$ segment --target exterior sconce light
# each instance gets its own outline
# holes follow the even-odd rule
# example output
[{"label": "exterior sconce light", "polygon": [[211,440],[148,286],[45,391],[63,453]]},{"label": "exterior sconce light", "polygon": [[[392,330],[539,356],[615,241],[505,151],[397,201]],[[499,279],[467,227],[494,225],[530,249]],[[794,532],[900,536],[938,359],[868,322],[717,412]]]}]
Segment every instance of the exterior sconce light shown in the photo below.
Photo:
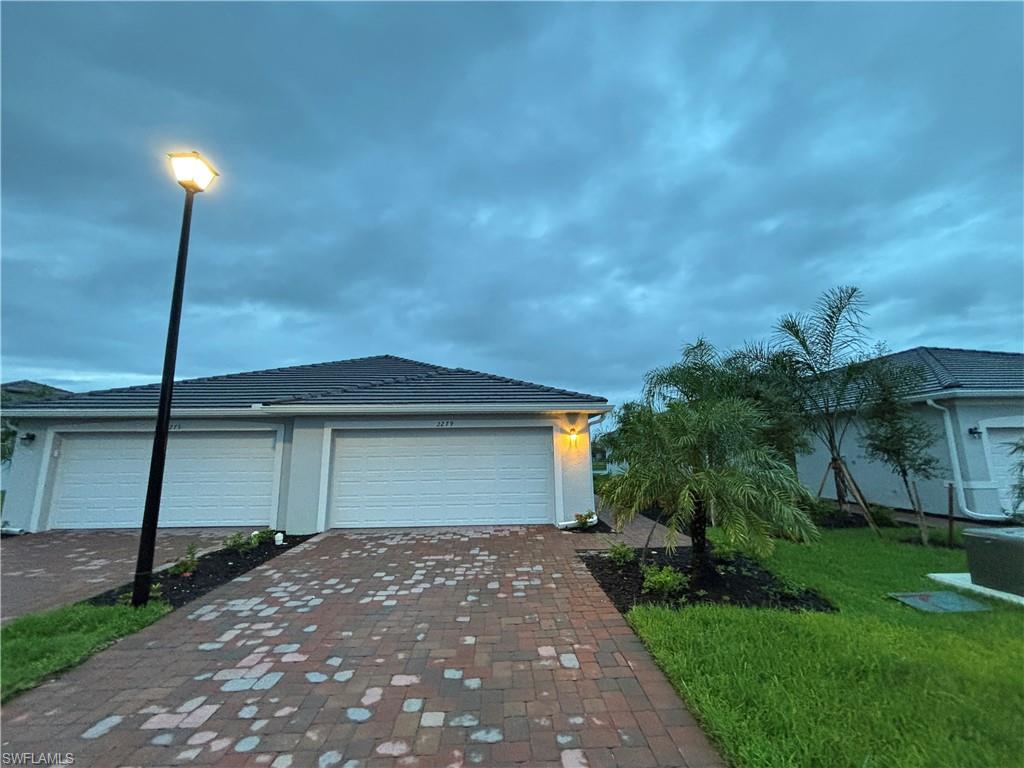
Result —
[{"label": "exterior sconce light", "polygon": [[34,441],[36,437],[35,433],[27,432],[20,436],[20,442],[23,444],[30,444]]},{"label": "exterior sconce light", "polygon": [[571,448],[576,448],[578,439],[578,436],[575,428],[571,428],[569,434],[569,438]]}]

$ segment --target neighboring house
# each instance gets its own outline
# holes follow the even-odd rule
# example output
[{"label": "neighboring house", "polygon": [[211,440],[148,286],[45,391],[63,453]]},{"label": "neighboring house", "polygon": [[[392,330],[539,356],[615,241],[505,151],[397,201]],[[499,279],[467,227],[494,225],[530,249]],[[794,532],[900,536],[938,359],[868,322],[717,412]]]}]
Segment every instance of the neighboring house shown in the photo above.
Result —
[{"label": "neighboring house", "polygon": [[[27,380],[21,380],[0,385],[0,401],[3,411],[17,403],[62,395],[70,393],[66,390]],[[6,418],[1,418],[0,425],[2,432],[2,457],[0,457],[0,489],[6,489],[10,471],[10,457],[12,453],[15,435],[15,430]]]},{"label": "neighboring house", "polygon": [[[300,535],[337,527],[418,526],[543,523],[566,524],[593,507],[589,420],[611,409],[606,399],[478,372],[443,367],[387,355],[176,382],[160,526],[266,525]],[[33,531],[55,528],[136,527],[141,523],[159,384],[77,394],[9,409],[19,428],[4,515],[11,525]]]},{"label": "neighboring house", "polygon": [[[1001,519],[1013,508],[1014,460],[1010,450],[1024,435],[1024,354],[927,347],[919,347],[889,356],[895,363],[917,366],[924,376],[918,388],[909,397],[918,416],[934,427],[938,438],[932,448],[939,465],[937,478],[917,482],[924,509],[931,514],[946,514],[948,505],[947,485],[953,483],[956,516],[968,518]],[[856,421],[844,443],[844,458],[868,502],[900,508],[910,507],[901,480],[884,464],[865,458],[860,427]],[[804,484],[816,491],[827,466],[829,453],[818,443],[813,454],[798,456],[798,473]],[[827,498],[835,499],[834,483],[830,476],[822,494]]]}]

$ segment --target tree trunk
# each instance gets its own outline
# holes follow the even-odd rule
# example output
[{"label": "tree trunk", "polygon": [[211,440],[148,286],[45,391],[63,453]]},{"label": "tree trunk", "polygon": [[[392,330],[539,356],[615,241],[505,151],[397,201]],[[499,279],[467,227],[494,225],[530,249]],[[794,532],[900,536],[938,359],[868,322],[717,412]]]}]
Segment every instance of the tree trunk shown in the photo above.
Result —
[{"label": "tree trunk", "polygon": [[694,499],[694,507],[692,519],[690,525],[690,536],[692,544],[693,560],[693,567],[695,571],[707,565],[709,558],[707,539],[707,526],[708,522],[705,504],[699,496]]},{"label": "tree trunk", "polygon": [[919,502],[912,490],[906,472],[900,471],[900,476],[911,503],[911,507],[914,511],[918,526],[922,545],[928,547],[929,541],[927,526],[924,514]]},{"label": "tree trunk", "polygon": [[842,459],[837,456],[833,456],[831,462],[831,466],[834,478],[836,497],[840,512],[845,512],[846,500],[846,486],[842,471],[841,465]]},{"label": "tree trunk", "polygon": [[652,524],[642,550],[640,562],[641,571],[642,571],[646,563],[650,547],[650,543],[654,533],[658,526],[664,516],[664,514],[659,504],[657,508],[657,515]]}]

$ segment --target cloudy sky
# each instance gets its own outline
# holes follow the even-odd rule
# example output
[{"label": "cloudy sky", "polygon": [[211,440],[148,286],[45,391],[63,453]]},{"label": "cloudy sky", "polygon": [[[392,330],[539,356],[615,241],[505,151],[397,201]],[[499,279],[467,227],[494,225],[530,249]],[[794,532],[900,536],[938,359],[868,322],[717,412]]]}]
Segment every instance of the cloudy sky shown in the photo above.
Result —
[{"label": "cloudy sky", "polygon": [[780,313],[809,306],[820,291],[842,282],[860,285],[870,301],[872,331],[894,349],[927,344],[1021,351],[1024,340],[1024,262],[1022,238],[1022,5],[665,5],[4,4],[2,10],[2,379],[29,378],[79,390],[158,380],[183,193],[169,178],[163,152],[199,148],[219,166],[224,177],[196,202],[178,373],[186,377],[387,353],[569,387],[621,400],[637,390],[643,370],[676,358],[682,344],[702,334],[724,347],[765,336]]}]

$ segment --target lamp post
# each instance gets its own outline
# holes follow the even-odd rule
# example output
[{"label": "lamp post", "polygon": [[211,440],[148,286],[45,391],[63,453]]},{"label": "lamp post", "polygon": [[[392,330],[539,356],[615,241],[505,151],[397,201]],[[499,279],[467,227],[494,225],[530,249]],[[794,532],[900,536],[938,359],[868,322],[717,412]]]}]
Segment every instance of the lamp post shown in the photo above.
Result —
[{"label": "lamp post", "polygon": [[218,174],[212,165],[197,152],[169,154],[172,169],[177,181],[185,190],[184,208],[166,344],[158,410],[154,436],[149,476],[131,604],[137,608],[148,603],[151,589],[153,561],[165,464],[179,331],[194,194],[204,191]]}]

